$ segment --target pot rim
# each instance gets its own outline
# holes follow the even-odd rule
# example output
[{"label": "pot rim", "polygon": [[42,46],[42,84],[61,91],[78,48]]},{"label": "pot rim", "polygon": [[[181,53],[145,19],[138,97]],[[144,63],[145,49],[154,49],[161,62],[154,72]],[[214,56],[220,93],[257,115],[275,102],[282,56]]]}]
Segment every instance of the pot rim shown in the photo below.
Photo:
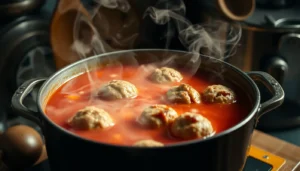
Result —
[{"label": "pot rim", "polygon": [[183,53],[188,54],[188,53],[192,54],[192,52],[183,51],[179,50],[159,49],[132,49],[130,50],[123,50],[105,53],[99,55],[95,55],[75,62],[64,67],[56,72],[45,81],[39,90],[37,100],[37,105],[40,113],[40,116],[54,127],[65,133],[72,137],[88,142],[88,143],[99,144],[110,147],[122,148],[127,149],[161,149],[177,147],[206,142],[226,135],[237,130],[249,122],[255,115],[259,109],[260,105],[260,93],[258,88],[254,81],[244,72],[236,67],[228,63],[216,58],[206,56],[204,57],[212,58],[212,60],[216,60],[226,65],[231,69],[238,73],[250,84],[253,89],[254,93],[254,97],[256,97],[254,105],[249,113],[247,117],[246,117],[237,124],[219,133],[209,137],[202,139],[198,139],[177,143],[172,144],[161,147],[155,147],[147,148],[131,146],[120,145],[110,144],[84,138],[63,128],[52,121],[44,112],[41,101],[43,92],[46,91],[45,89],[49,83],[51,83],[53,79],[60,76],[64,72],[82,63],[87,62],[94,59],[116,54],[128,53],[133,52],[161,52],[165,51],[166,52]]}]

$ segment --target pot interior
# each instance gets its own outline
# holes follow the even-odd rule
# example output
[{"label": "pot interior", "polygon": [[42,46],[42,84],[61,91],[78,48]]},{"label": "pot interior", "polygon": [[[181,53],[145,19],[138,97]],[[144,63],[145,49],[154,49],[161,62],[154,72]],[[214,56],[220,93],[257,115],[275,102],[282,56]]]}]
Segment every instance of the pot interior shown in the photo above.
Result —
[{"label": "pot interior", "polygon": [[[86,72],[97,68],[100,69],[107,66],[117,65],[128,66],[126,65],[137,66],[144,64],[154,63],[160,65],[167,63],[172,65],[172,67],[179,68],[184,71],[185,70],[192,73],[197,77],[201,74],[208,74],[209,79],[218,79],[231,84],[240,91],[240,96],[248,101],[249,105],[249,109],[255,110],[255,106],[257,106],[260,100],[259,97],[259,93],[254,83],[245,73],[229,64],[213,58],[204,56],[199,56],[199,54],[180,51],[161,50],[151,49],[143,49],[139,50],[130,50],[108,53],[83,59],[64,68],[55,73],[53,76],[46,81],[40,91],[38,99],[39,106],[41,111],[44,111],[46,104],[53,93],[62,85],[66,82],[75,77]],[[249,115],[254,113],[249,111]]]}]

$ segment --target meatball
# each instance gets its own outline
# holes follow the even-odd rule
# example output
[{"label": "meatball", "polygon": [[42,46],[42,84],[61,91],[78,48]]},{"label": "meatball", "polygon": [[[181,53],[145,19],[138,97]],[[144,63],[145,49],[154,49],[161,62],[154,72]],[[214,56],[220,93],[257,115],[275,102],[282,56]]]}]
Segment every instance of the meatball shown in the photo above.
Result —
[{"label": "meatball", "polygon": [[171,126],[171,134],[176,137],[183,139],[187,139],[202,138],[209,136],[213,134],[213,128],[210,121],[206,118],[199,114],[187,112],[181,115],[175,119]]},{"label": "meatball", "polygon": [[226,87],[222,85],[211,85],[206,88],[202,94],[202,97],[205,102],[214,103],[222,103],[227,104],[234,103],[235,101],[235,95],[233,91],[227,87]]},{"label": "meatball", "polygon": [[114,100],[128,98],[134,98],[137,96],[138,92],[136,87],[131,83],[126,81],[120,80],[113,80],[108,83],[102,86],[99,91],[98,94],[99,97],[103,99],[110,100]]},{"label": "meatball", "polygon": [[162,126],[164,126],[174,121],[174,119],[178,116],[176,111],[170,107],[169,107],[165,105],[153,105],[144,109],[144,110],[138,118],[138,120],[137,120],[141,125],[153,128],[158,128]]},{"label": "meatball", "polygon": [[100,128],[102,129],[110,127],[114,125],[114,122],[110,115],[105,111],[102,109],[97,108],[93,106],[88,106],[90,107],[85,107],[85,108],[80,110],[72,117],[68,120],[68,124],[72,127],[77,129],[86,130],[98,128]]},{"label": "meatball", "polygon": [[137,142],[132,146],[141,147],[161,147],[165,145],[161,143],[153,140],[142,140]]},{"label": "meatball", "polygon": [[180,72],[179,72],[174,69],[166,67],[162,67],[162,68],[155,69],[155,70],[150,76],[150,78],[153,82],[158,83],[165,83],[180,82],[183,78]]},{"label": "meatball", "polygon": [[200,103],[200,94],[191,86],[187,84],[182,84],[178,86],[176,86],[174,87],[169,90],[168,90],[167,94],[167,98],[170,102],[175,103],[189,104],[194,103]]}]

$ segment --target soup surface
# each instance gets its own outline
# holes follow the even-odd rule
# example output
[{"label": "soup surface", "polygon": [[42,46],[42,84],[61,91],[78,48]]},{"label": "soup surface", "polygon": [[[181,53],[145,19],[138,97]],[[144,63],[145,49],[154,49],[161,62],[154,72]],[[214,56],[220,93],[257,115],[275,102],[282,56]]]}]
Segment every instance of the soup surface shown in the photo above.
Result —
[{"label": "soup surface", "polygon": [[[157,84],[152,82],[147,78],[150,72],[147,66],[134,67],[128,66],[120,67],[108,67],[101,69],[91,71],[78,76],[65,83],[52,94],[44,110],[46,114],[53,122],[66,129],[84,138],[105,143],[130,146],[136,142],[141,140],[150,139],[166,144],[164,145],[186,141],[174,137],[169,134],[168,130],[164,128],[154,129],[145,128],[136,121],[138,117],[146,107],[156,104],[163,104],[172,107],[179,115],[185,112],[190,112],[199,113],[210,121],[216,134],[225,130],[233,126],[242,120],[250,111],[249,102],[247,98],[241,96],[238,90],[231,85],[219,80],[210,81],[208,74],[203,73],[193,77],[190,74],[182,73],[183,79],[179,82],[168,84]],[[207,86],[214,84],[222,84],[227,86],[234,90],[237,95],[235,103],[229,104],[213,104],[201,102],[200,104],[174,104],[167,102],[165,95],[170,88],[181,83],[185,83],[190,85],[196,89],[201,94]],[[71,128],[66,121],[73,116],[79,110],[87,106],[95,106],[108,112],[114,120],[115,124],[112,128],[105,129],[79,130]],[[135,85],[138,90],[138,97],[131,99],[112,100],[108,101],[99,99],[96,95],[100,87],[106,83],[114,79],[118,79],[127,81]]]}]

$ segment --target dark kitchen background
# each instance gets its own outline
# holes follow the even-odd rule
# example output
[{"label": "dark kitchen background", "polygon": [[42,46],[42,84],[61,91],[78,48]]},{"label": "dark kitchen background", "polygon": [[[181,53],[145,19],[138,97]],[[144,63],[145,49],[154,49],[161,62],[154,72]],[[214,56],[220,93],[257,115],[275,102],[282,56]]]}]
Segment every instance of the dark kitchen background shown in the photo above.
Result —
[{"label": "dark kitchen background", "polygon": [[[292,1],[269,1],[266,0],[262,1],[257,1],[257,8],[252,16],[242,23],[243,30],[241,44],[235,55],[227,60],[244,70],[263,70],[272,74],[283,85],[287,96],[285,104],[281,107],[263,117],[258,128],[274,136],[299,146],[300,142],[300,100],[299,96],[300,82],[298,66],[300,63],[299,59],[300,35],[300,23],[299,12],[292,7],[296,5],[289,6]],[[48,0],[44,2],[40,8],[37,4],[37,10],[28,14],[17,16],[19,11],[15,11],[16,15],[5,13],[5,5],[9,0],[0,1],[1,24],[0,37],[0,100],[0,131],[4,131],[7,127],[18,124],[26,124],[39,129],[36,125],[15,115],[10,108],[10,100],[13,93],[20,84],[31,78],[50,76],[56,69],[51,47],[49,31],[52,13],[55,7],[56,1],[52,0]],[[34,109],[33,98],[29,97],[26,101],[26,105]]]}]

